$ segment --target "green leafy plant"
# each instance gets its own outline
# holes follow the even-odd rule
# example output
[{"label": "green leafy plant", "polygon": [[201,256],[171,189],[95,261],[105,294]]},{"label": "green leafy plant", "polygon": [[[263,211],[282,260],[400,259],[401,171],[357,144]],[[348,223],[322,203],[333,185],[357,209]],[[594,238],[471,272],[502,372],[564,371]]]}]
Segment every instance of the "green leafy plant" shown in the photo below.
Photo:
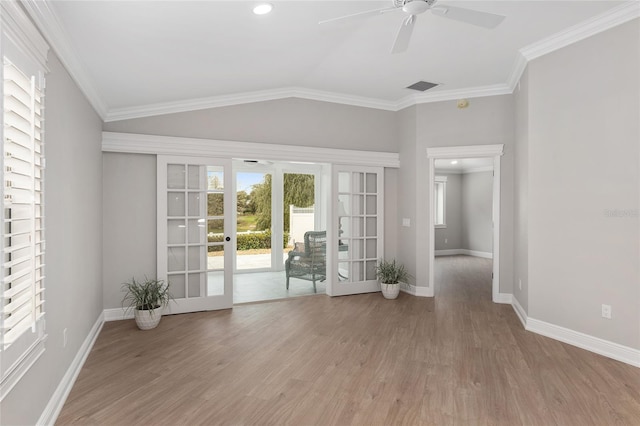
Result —
[{"label": "green leafy plant", "polygon": [[376,266],[376,275],[380,282],[386,284],[396,284],[402,281],[406,281],[409,276],[405,269],[404,265],[397,263],[395,259],[391,261],[380,259]]},{"label": "green leafy plant", "polygon": [[150,310],[152,315],[155,309],[161,307],[166,307],[173,298],[169,291],[169,283],[166,283],[162,280],[150,279],[145,276],[144,281],[138,281],[134,278],[122,285],[125,295],[122,301],[123,306],[127,305],[127,310],[133,309],[142,310]]}]

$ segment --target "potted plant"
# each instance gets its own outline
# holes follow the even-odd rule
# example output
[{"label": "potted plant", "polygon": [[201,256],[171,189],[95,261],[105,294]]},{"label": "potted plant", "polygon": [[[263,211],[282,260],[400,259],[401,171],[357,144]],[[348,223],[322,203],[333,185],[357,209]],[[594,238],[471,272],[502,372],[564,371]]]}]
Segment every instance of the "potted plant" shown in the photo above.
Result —
[{"label": "potted plant", "polygon": [[162,309],[166,307],[173,298],[169,291],[169,283],[166,283],[162,280],[150,279],[145,276],[144,281],[137,281],[133,277],[130,282],[123,283],[123,288],[125,295],[122,302],[123,306],[127,305],[127,311],[134,308],[134,314],[137,326],[142,330],[147,330],[155,328],[159,324],[162,314]]},{"label": "potted plant", "polygon": [[405,269],[404,265],[397,263],[395,259],[391,261],[380,259],[376,267],[376,275],[380,283],[383,296],[387,299],[393,299],[397,298],[400,290],[400,282],[406,280],[409,276]]}]

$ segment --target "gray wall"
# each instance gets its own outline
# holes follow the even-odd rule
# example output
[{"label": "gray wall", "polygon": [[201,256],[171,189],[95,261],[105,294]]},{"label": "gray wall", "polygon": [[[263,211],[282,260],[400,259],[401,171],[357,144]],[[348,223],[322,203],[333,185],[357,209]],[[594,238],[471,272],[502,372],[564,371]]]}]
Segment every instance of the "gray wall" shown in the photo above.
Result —
[{"label": "gray wall", "polygon": [[[49,52],[49,66],[51,71],[47,76],[45,128],[46,157],[45,194],[46,216],[46,330],[48,335],[45,352],[1,403],[2,425],[35,424],[52,396],[90,330],[102,313],[102,206],[101,121],[53,53]],[[63,349],[63,331],[66,327],[68,342]]]},{"label": "gray wall", "polygon": [[435,228],[435,250],[440,250],[463,249],[463,214],[462,197],[463,193],[462,184],[462,175],[458,173],[444,173],[436,171],[436,175],[447,177],[446,188],[446,199],[445,203],[446,207],[445,213],[446,217],[446,228]]},{"label": "gray wall", "polygon": [[[501,165],[501,226],[500,293],[512,293],[513,265],[513,175],[515,127],[514,114],[514,100],[512,95],[470,99],[470,107],[463,109],[457,109],[455,101],[439,102],[419,105],[400,112],[400,154],[401,166],[399,179],[402,196],[399,203],[399,217],[412,217],[412,228],[400,228],[399,235],[402,242],[399,248],[408,247],[402,258],[410,273],[414,275],[418,286],[428,286],[428,260],[430,255],[429,248],[429,230],[428,209],[433,207],[426,188],[430,183],[426,151],[427,147],[439,147],[469,145],[505,144]],[[413,129],[403,130],[404,125],[409,125],[415,121],[415,135]]]},{"label": "gray wall", "polygon": [[157,276],[156,255],[157,230],[156,225],[156,155],[104,153],[102,162],[103,172],[103,213],[104,219],[102,224],[103,234],[103,291],[105,308],[114,308],[121,307],[122,293],[121,284],[133,277],[140,278],[144,276],[153,277]]},{"label": "gray wall", "polygon": [[462,248],[468,250],[490,253],[493,251],[493,237],[492,214],[493,207],[492,203],[493,197],[493,172],[475,172],[462,174],[462,201],[461,205],[462,209]]},{"label": "gray wall", "polygon": [[[310,146],[389,152],[396,151],[397,125],[395,113],[371,109],[298,99],[279,100],[115,122],[104,124],[104,130],[134,133]],[[104,308],[117,308],[121,306],[121,283],[135,276],[156,275],[156,156],[148,155],[105,153],[103,162],[104,172]],[[398,170],[386,169],[385,174],[385,257],[396,257],[397,228]],[[136,238],[127,243],[133,234]]]},{"label": "gray wall", "polygon": [[515,178],[514,207],[514,275],[513,296],[527,314],[528,310],[528,273],[528,190],[529,156],[529,87],[528,68],[522,75],[518,85],[515,90],[516,112]]},{"label": "gray wall", "polygon": [[447,176],[446,193],[446,228],[435,228],[435,250],[445,250],[460,249],[491,253],[493,249],[492,217],[493,179],[493,172],[453,173],[444,173],[436,170],[436,176]]},{"label": "gray wall", "polygon": [[[399,136],[398,136],[400,163],[400,167],[398,171],[398,221],[393,231],[397,230],[398,240],[398,258],[405,266],[410,275],[409,284],[416,284],[420,282],[416,276],[417,265],[416,246],[417,242],[415,234],[417,213],[416,208],[417,165],[418,167],[416,140],[417,130],[416,126],[417,118],[417,107],[413,106],[403,110],[398,113]],[[402,226],[403,218],[409,219],[410,223],[408,227]],[[419,185],[421,189],[426,190],[426,185]],[[421,285],[425,285],[423,279]]]},{"label": "gray wall", "polygon": [[[639,218],[640,100],[640,19],[620,26],[535,60],[529,64],[529,102],[528,251],[529,289],[528,312],[530,317],[640,350],[640,246]],[[612,305],[612,320],[601,318],[601,304]],[[628,212],[622,217],[610,217],[609,211]]]},{"label": "gray wall", "polygon": [[352,149],[372,151],[397,152],[393,143],[397,137],[395,113],[387,111],[293,98],[224,107],[114,122],[104,123],[104,130],[118,132],[239,141]]}]

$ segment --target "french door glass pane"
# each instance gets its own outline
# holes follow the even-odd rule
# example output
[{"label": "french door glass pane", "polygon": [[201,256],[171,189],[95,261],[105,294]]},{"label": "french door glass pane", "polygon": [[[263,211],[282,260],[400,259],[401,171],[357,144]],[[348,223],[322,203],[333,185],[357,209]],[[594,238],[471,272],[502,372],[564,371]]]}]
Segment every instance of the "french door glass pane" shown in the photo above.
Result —
[{"label": "french door glass pane", "polygon": [[188,282],[188,297],[198,297],[205,296],[204,292],[206,284],[206,276],[204,272],[200,273],[189,273],[187,278]]},{"label": "french door glass pane", "polygon": [[377,175],[373,173],[367,173],[366,176],[366,192],[369,193],[373,193],[373,194],[377,193]]},{"label": "french door glass pane", "polygon": [[373,260],[371,261],[367,261],[366,264],[366,275],[365,279],[368,280],[375,280],[376,278],[376,272],[375,274],[376,268],[376,262],[377,261]]},{"label": "french door glass pane", "polygon": [[366,242],[366,258],[371,259],[377,259],[377,240],[375,239],[367,239]]},{"label": "french door glass pane", "polygon": [[184,298],[186,293],[185,290],[185,276],[184,272],[179,274],[169,274],[168,276],[169,290],[172,296],[177,299]]},{"label": "french door glass pane", "polygon": [[224,246],[221,244],[210,244],[207,249],[207,270],[220,270],[224,268]]},{"label": "french door glass pane", "polygon": [[192,246],[188,248],[188,271],[197,271],[204,270],[204,246]]},{"label": "french door glass pane", "polygon": [[185,216],[185,196],[184,192],[169,192],[167,198],[167,216],[172,217],[181,217]]},{"label": "french door glass pane", "polygon": [[169,219],[167,226],[167,244],[181,244],[185,242],[185,223],[184,219]]},{"label": "french door glass pane", "polygon": [[207,274],[208,283],[207,284],[207,295],[209,296],[224,295],[224,271],[209,271]]},{"label": "french door glass pane", "polygon": [[220,167],[209,166],[207,169],[207,190],[224,190],[224,173]]},{"label": "french door glass pane", "polygon": [[220,216],[224,215],[224,194],[219,192],[215,193],[209,193],[207,196],[207,212],[208,216]]},{"label": "french door glass pane", "polygon": [[206,242],[204,229],[205,225],[205,219],[189,219],[188,222],[188,244],[203,244]]},{"label": "french door glass pane", "polygon": [[202,193],[198,192],[189,192],[188,195],[188,215],[191,217],[198,217],[201,215],[202,207],[201,203],[202,199]]},{"label": "french door glass pane", "polygon": [[186,260],[185,255],[185,247],[168,247],[168,272],[181,271],[185,271]]},{"label": "french door glass pane", "polygon": [[181,164],[167,164],[167,188],[172,189],[185,189],[185,166]]},{"label": "french door glass pane", "polygon": [[188,189],[204,189],[202,183],[201,174],[204,166],[192,165],[188,165]]},{"label": "french door glass pane", "polygon": [[366,214],[369,215],[373,215],[377,214],[377,197],[374,195],[367,195],[366,198]]}]

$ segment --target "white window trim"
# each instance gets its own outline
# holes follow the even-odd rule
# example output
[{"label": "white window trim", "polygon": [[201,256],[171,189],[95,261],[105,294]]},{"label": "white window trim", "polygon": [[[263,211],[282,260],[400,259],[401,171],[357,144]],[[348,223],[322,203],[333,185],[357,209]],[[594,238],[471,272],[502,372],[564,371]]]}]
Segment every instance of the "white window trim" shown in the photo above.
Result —
[{"label": "white window trim", "polygon": [[[49,46],[23,10],[18,2],[14,0],[0,1],[1,39],[3,57],[6,57],[20,69],[28,74],[43,77],[48,70],[46,64]],[[44,344],[47,337],[45,333],[45,319],[43,313],[33,325],[30,333],[27,329],[6,349],[0,344],[0,364],[2,368],[0,372],[0,402],[5,397],[35,363],[45,350]],[[0,158],[0,171],[4,175],[4,160]],[[4,205],[0,213],[4,216]],[[44,84],[41,84],[41,90],[44,91]],[[4,132],[3,125],[0,132]],[[0,196],[4,200],[3,192]],[[4,135],[1,136],[4,144]]]},{"label": "white window trim", "polygon": [[[433,228],[440,229],[447,229],[446,219],[447,207],[446,209],[447,193],[447,176],[435,176],[434,180],[434,184],[443,183],[443,199],[442,203],[443,211],[443,220],[442,224],[435,224]],[[433,196],[437,195],[437,193]],[[434,190],[435,193],[435,187]],[[435,200],[434,203],[435,205]]]}]

